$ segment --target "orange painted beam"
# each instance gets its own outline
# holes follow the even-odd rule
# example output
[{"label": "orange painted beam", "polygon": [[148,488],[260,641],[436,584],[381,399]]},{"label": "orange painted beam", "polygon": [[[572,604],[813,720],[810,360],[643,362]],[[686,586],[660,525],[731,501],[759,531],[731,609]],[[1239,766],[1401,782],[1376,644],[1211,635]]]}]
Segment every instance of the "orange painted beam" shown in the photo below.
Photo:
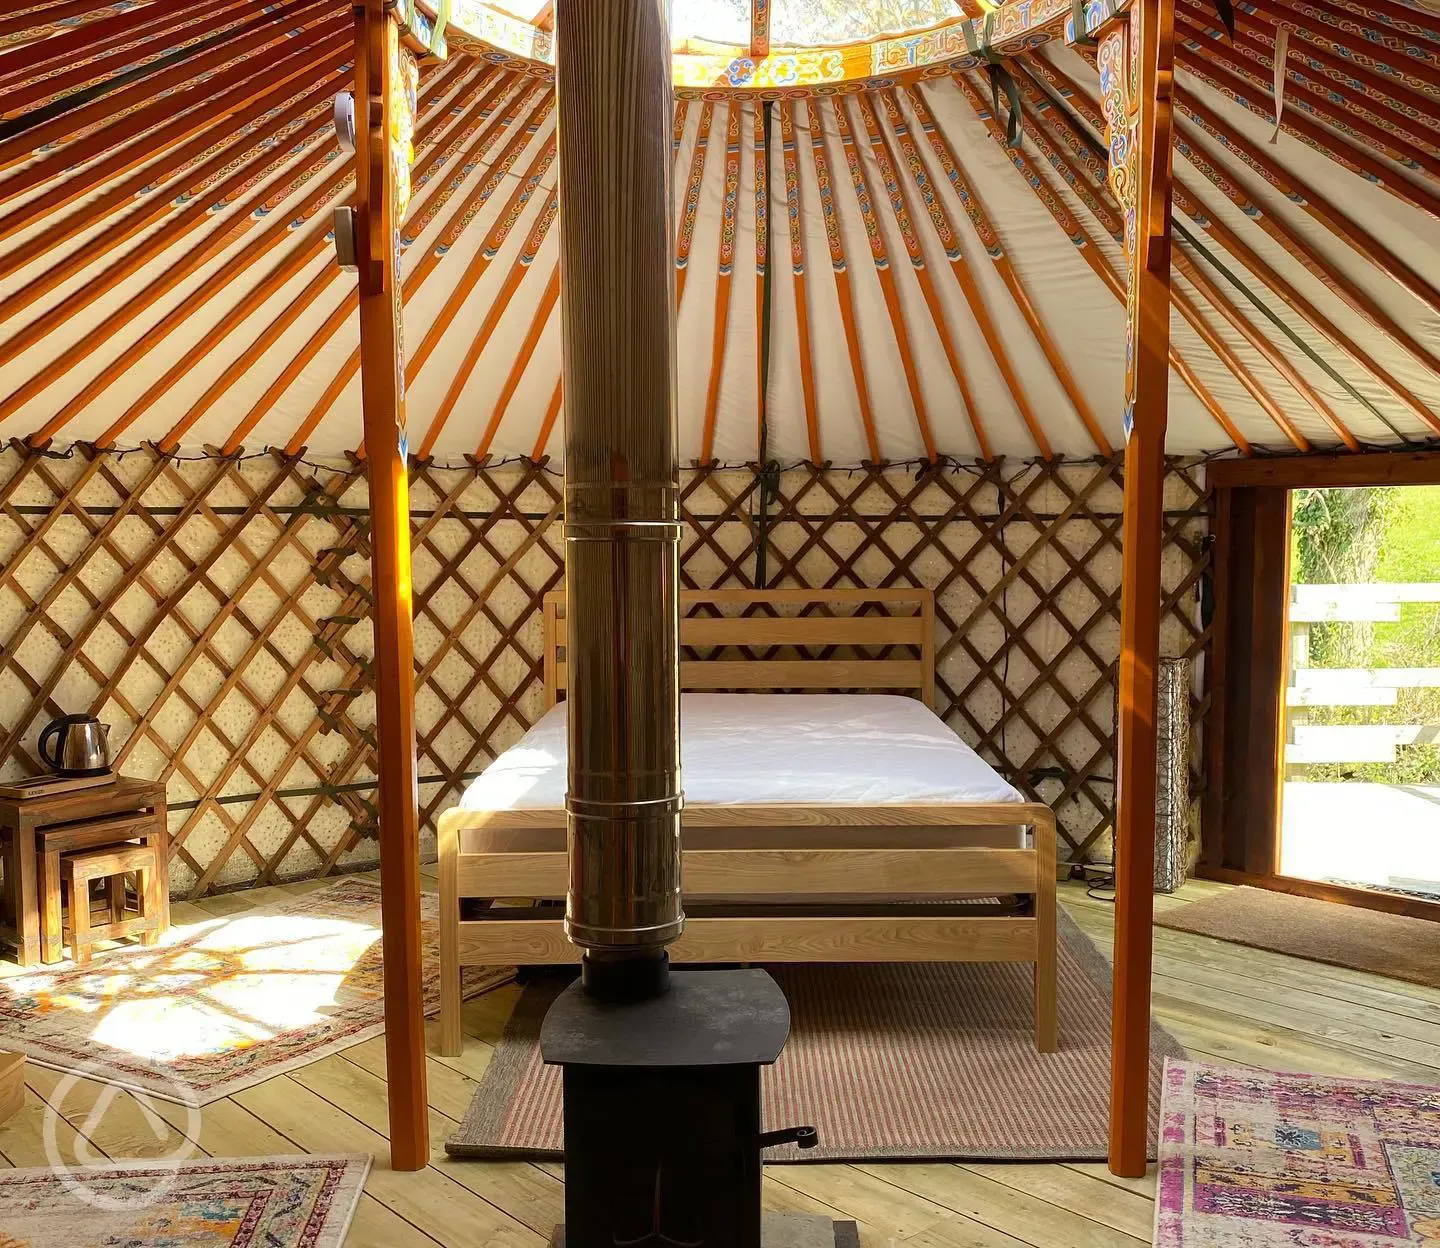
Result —
[{"label": "orange painted beam", "polygon": [[[1362,147],[1358,150],[1343,149],[1347,160],[1354,162],[1397,196],[1423,207],[1426,199],[1435,204],[1434,197],[1411,198],[1418,193],[1403,178],[1367,153],[1371,150],[1403,167],[1418,168],[1434,176],[1440,173],[1440,157],[1411,139],[1407,141],[1365,115],[1373,109],[1377,114],[1386,110],[1340,83],[1328,83],[1324,92],[1315,89],[1293,72],[1287,73],[1286,108],[1281,128],[1315,139],[1325,131],[1310,118],[1311,113]],[[1215,76],[1223,85],[1235,91],[1252,111],[1273,116],[1273,86],[1268,62],[1263,73],[1251,65],[1240,45],[1214,38],[1182,11],[1177,18],[1177,30],[1186,41],[1178,53],[1181,66]],[[1397,114],[1395,120],[1403,126],[1404,118]],[[1332,94],[1345,102],[1332,103]],[[1337,146],[1332,135],[1328,146]]]},{"label": "orange painted beam", "polygon": [[813,97],[806,101],[806,113],[810,131],[811,148],[819,191],[822,218],[824,222],[848,354],[864,432],[871,462],[881,462],[882,458],[856,324],[855,303],[841,234],[817,101]]},{"label": "orange painted beam", "polygon": [[553,313],[560,291],[560,277],[558,263],[533,316],[526,335],[521,344],[500,392],[492,408],[491,414],[475,453],[479,460],[487,456],[525,372],[532,360],[539,341]]},{"label": "orange painted beam", "polygon": [[[956,82],[995,143],[1005,151],[1011,165],[1052,217],[1064,235],[1076,248],[1082,258],[1122,307],[1128,302],[1125,286],[1084,226],[1074,215],[1050,185],[1039,166],[1032,165],[1022,147],[1013,148],[1008,145],[1005,130],[968,81],[957,76]],[[1171,364],[1220,427],[1238,448],[1248,455],[1253,454],[1253,448],[1218,401],[1172,344],[1170,352]]]},{"label": "orange painted beam", "polygon": [[552,191],[528,235],[517,264],[513,266],[490,305],[486,315],[458,368],[425,436],[420,453],[422,458],[428,456],[460,398],[464,388],[522,280],[532,266],[558,214],[558,195]]},{"label": "orange painted beam", "polygon": [[[1433,312],[1440,313],[1440,291],[1370,233],[1349,219],[1325,195],[1293,173],[1280,167],[1266,157],[1259,145],[1225,127],[1213,110],[1191,94],[1181,91],[1176,99],[1180,110],[1226,134],[1230,149],[1302,208],[1384,273],[1411,292]],[[1426,209],[1440,216],[1440,200],[1435,207]]]},{"label": "orange painted beam", "polygon": [[[343,48],[346,22],[334,16],[313,20],[302,36],[288,37],[284,29],[268,25],[137,83],[0,141],[0,171],[29,160],[25,168],[0,183],[0,204],[27,193],[79,163],[181,115],[197,109],[189,124],[198,129],[233,109],[228,97],[232,88],[260,74],[270,79],[267,86],[298,73],[305,62]],[[284,55],[269,57],[255,55],[275,43],[284,49]],[[35,152],[59,146],[54,155],[33,161]],[[143,156],[148,159],[158,153],[152,140]],[[84,130],[87,135],[67,144],[64,140]],[[209,110],[199,107],[210,101],[221,101]],[[203,80],[196,76],[215,70]],[[318,14],[325,6],[315,5]]]},{"label": "orange painted beam", "polygon": [[[401,241],[406,248],[440,210],[502,134],[513,129],[511,137],[492,163],[488,176],[480,181],[451,215],[440,246],[431,249],[403,276],[402,299],[408,302],[433,271],[462,231],[502,184],[522,150],[529,145],[553,107],[553,93],[544,92],[539,107],[517,126],[522,113],[540,91],[541,83],[520,78],[500,84],[520,88],[497,109],[492,108],[498,89],[486,94],[478,112],[472,110],[465,128],[458,127],[450,133],[448,143],[433,150],[434,161],[427,164],[423,177],[412,177],[412,187],[423,187],[441,164],[455,156],[457,166],[438,191],[413,204]],[[356,347],[292,436],[290,444],[302,446],[359,369],[359,351]],[[483,119],[488,123],[468,147],[463,146]]]},{"label": "orange painted beam", "polygon": [[741,134],[742,106],[737,100],[727,106],[726,141],[721,227],[717,257],[718,266],[711,348],[699,463],[708,464],[712,462],[719,393],[725,357],[736,246],[741,159]]},{"label": "orange painted beam", "polygon": [[[24,45],[25,57],[13,61],[14,53],[0,54],[0,114],[12,118],[40,101],[51,99],[80,86],[128,69],[144,58],[160,55],[182,43],[212,35],[262,13],[264,7],[253,0],[214,0],[191,7],[175,0],[163,5],[153,4],[125,11],[120,17],[129,19],[129,29],[107,38],[95,28],[109,24],[103,21],[89,24],[72,33],[71,39],[37,40]],[[162,7],[166,11],[160,20],[138,23],[136,19]],[[69,53],[52,44],[70,43]],[[68,69],[53,65],[58,60],[70,65]]]},{"label": "orange painted beam", "polygon": [[[281,203],[289,199],[329,162],[326,157],[299,168],[290,167],[259,189],[229,218],[228,227],[213,231],[203,242],[112,313],[80,341],[59,354],[0,403],[0,419],[42,392],[137,316]],[[131,348],[98,373],[29,440],[36,446],[55,436],[71,417],[133,364],[136,357],[161,342],[174,327],[235,280],[273,248],[293,237],[293,227],[327,206],[354,174],[349,161],[343,162],[294,208],[286,221],[272,221],[235,263],[213,274]],[[143,259],[127,256],[120,264],[110,266],[100,277],[0,344],[0,362],[34,344],[70,316],[76,307],[88,304],[143,265]],[[441,118],[434,112],[421,123],[416,144],[422,147]],[[324,227],[310,234],[308,247],[324,246]],[[422,90],[422,100],[432,103],[436,96]],[[443,74],[436,79],[437,92],[445,81]],[[274,164],[284,163],[284,153],[279,153]],[[206,205],[195,205],[203,219]],[[173,246],[173,234],[161,241]]]},{"label": "orange painted beam", "polygon": [[[8,318],[164,216],[174,212],[177,199],[190,196],[237,159],[268,144],[282,142],[291,152],[304,147],[329,121],[329,101],[349,75],[341,72],[341,58],[337,56],[332,71],[311,90],[297,96],[291,83],[258,98],[233,119],[240,137],[220,147],[209,160],[197,159],[216,146],[213,131],[206,130],[175,151],[158,169],[150,165],[70,214],[0,255],[0,279],[9,276],[127,207],[136,207],[118,222],[50,266],[22,290],[29,292],[22,300],[17,292],[5,300],[0,320]],[[0,242],[9,236],[19,212],[0,217]],[[157,188],[145,195],[145,187]]]},{"label": "orange painted beam", "polygon": [[[1089,404],[1005,253],[999,234],[972,183],[965,175],[955,149],[932,115],[920,92],[910,87],[907,94],[917,119],[947,179],[955,190],[987,254],[1025,320],[1062,387],[1100,454],[1109,456],[1113,450]],[[896,133],[919,184],[922,167],[907,128],[903,134],[897,128]],[[905,125],[895,93],[887,92],[887,111],[891,116],[893,125]],[[951,241],[946,251],[959,252],[959,241],[946,218],[942,218]],[[952,256],[952,263],[964,263],[963,256],[958,261]]]},{"label": "orange painted beam", "polygon": [[[1440,372],[1440,355],[1431,352],[1340,272],[1298,241],[1284,224],[1271,216],[1213,162],[1204,147],[1190,138],[1190,127],[1182,121],[1176,128],[1176,149],[1208,182],[1296,260],[1368,322],[1432,370]],[[1207,214],[1197,222],[1275,293],[1377,378],[1426,424],[1432,416],[1419,400],[1372,358],[1354,338],[1335,327],[1324,314],[1279,275],[1222,222]],[[1104,130],[1090,100],[1077,84],[1048,61],[1036,61],[1020,71],[1023,76],[1031,70],[1043,77],[1097,130]],[[1187,184],[1183,192],[1193,200],[1194,193]]]},{"label": "orange painted beam", "polygon": [[149,4],[125,9],[111,16],[39,38],[29,38],[0,52],[0,86],[8,86],[53,69],[55,62],[69,63],[81,55],[95,56],[132,42],[155,30],[180,28],[233,8],[252,13],[263,12],[263,0],[213,0],[209,3],[192,4],[187,0],[156,0]]},{"label": "orange painted beam", "polygon": [[679,221],[676,248],[676,309],[682,308],[690,255],[693,245],[695,227],[714,112],[714,103],[708,100],[702,105],[696,142],[693,152]]},{"label": "orange painted beam", "polygon": [[545,449],[548,444],[557,419],[562,408],[563,394],[563,380],[558,378],[531,454],[532,460],[541,461],[545,456]]},{"label": "orange painted beam", "polygon": [[792,273],[799,345],[801,381],[807,432],[807,443],[810,461],[816,465],[823,462],[819,425],[811,339],[809,294],[806,279],[806,256],[800,179],[796,149],[796,136],[791,105],[788,100],[780,100],[779,110]]},{"label": "orange painted beam", "polygon": [[[7,235],[55,212],[106,183],[138,167],[212,125],[218,119],[194,107],[178,116],[166,111],[164,117],[173,118],[143,140],[114,148],[164,120],[160,116],[142,117],[140,112],[66,147],[53,156],[35,161],[0,181],[0,204],[28,195],[52,179],[62,179],[9,214],[19,222],[7,225]],[[344,47],[343,32],[267,65],[253,60],[211,78],[199,91],[214,85],[226,91],[221,118],[243,111],[249,103],[281,83],[298,78],[315,79],[333,68]],[[94,161],[71,176],[66,176],[77,164]]]},{"label": "orange painted beam", "polygon": [[[894,272],[882,232],[874,214],[874,199],[857,148],[843,98],[832,101],[845,159],[870,244],[871,254],[888,312],[926,458],[933,462],[939,457]],[[910,223],[907,208],[897,180],[887,160],[881,172],[912,268],[919,276],[924,270],[923,253]],[[883,144],[871,150],[883,155]],[[938,307],[937,303],[931,307],[932,316]]]},{"label": "orange painted beam", "polygon": [[[1050,106],[1046,100],[1046,107],[1032,115],[1032,124],[1027,134],[1079,197],[1118,241],[1123,241],[1122,218],[1110,187],[1093,183],[1089,177],[1089,165],[1095,161],[1094,153],[1066,115]],[[1194,302],[1172,286],[1172,300],[1205,343],[1248,391],[1286,437],[1299,449],[1310,450],[1310,445],[1272,396],[1266,391],[1228,345],[1203,318]],[[1240,315],[1234,304],[1215,287],[1207,293],[1218,302],[1217,308],[1227,320]],[[1029,79],[1023,79],[1021,92],[1033,100]],[[1066,146],[1063,151],[1049,140],[1053,134]],[[1085,167],[1077,167],[1076,160],[1085,162]]]}]

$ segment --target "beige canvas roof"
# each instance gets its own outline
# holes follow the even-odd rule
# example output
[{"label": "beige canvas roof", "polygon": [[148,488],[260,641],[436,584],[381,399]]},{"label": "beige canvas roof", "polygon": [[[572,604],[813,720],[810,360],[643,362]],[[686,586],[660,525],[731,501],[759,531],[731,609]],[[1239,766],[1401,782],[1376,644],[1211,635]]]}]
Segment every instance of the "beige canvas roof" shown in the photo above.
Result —
[{"label": "beige canvas roof", "polygon": [[[1108,188],[1098,78],[1089,46],[1066,40],[1069,2],[1002,7],[988,47],[1009,66],[1024,119],[1018,147],[1006,147],[1007,95],[996,112],[983,58],[961,36],[987,27],[962,15],[934,18],[910,40],[913,69],[875,73],[905,38],[754,56],[696,39],[678,41],[673,146],[682,453],[687,460],[754,461],[760,452],[763,377],[766,453],[783,461],[1107,454],[1120,446],[1125,327],[1121,221]],[[349,84],[351,9],[335,0],[164,0],[108,5],[75,1],[9,9],[0,24],[0,436],[37,442],[350,451],[360,444],[355,278],[335,265],[330,214],[353,184],[330,123],[333,96]],[[1258,0],[1239,13],[1233,43],[1202,0],[1179,0],[1174,339],[1169,450],[1179,454],[1423,443],[1440,429],[1440,16],[1396,1]],[[508,11],[473,0],[454,6],[450,60],[422,75],[412,203],[403,241],[410,449],[441,458],[558,455],[561,411],[554,100],[546,5]],[[1290,28],[1283,116],[1275,139],[1272,54],[1278,28]],[[767,361],[760,347],[766,284],[771,302]]]}]

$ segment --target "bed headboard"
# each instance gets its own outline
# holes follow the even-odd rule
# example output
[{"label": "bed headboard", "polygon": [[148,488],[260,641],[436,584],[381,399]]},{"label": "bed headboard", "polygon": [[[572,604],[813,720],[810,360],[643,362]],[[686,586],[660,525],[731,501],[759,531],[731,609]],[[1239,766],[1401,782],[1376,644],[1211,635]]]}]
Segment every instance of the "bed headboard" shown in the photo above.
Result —
[{"label": "bed headboard", "polygon": [[[917,693],[927,706],[933,706],[934,664],[934,601],[930,589],[869,589],[681,590],[680,599],[681,690],[819,691],[860,690]],[[548,710],[563,695],[567,684],[564,591],[552,591],[543,599],[545,705]]]}]

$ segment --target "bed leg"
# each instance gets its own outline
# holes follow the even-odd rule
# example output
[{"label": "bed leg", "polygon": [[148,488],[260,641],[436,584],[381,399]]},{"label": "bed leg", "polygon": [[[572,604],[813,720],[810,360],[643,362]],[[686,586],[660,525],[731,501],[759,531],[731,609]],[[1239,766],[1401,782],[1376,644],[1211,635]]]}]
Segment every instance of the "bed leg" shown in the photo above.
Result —
[{"label": "bed leg", "polygon": [[1035,966],[1035,998],[1036,1044],[1039,1052],[1053,1052],[1059,1049],[1057,987],[1057,941],[1056,828],[1052,813],[1049,818],[1034,824],[1034,836],[1037,861],[1037,890],[1035,894],[1035,914],[1037,925],[1037,956]]},{"label": "bed leg", "polygon": [[460,900],[458,896],[458,837],[456,829],[442,816],[438,831],[440,914],[439,928],[440,1004],[438,1050],[442,1057],[459,1057],[463,1050],[461,980],[459,941]]}]

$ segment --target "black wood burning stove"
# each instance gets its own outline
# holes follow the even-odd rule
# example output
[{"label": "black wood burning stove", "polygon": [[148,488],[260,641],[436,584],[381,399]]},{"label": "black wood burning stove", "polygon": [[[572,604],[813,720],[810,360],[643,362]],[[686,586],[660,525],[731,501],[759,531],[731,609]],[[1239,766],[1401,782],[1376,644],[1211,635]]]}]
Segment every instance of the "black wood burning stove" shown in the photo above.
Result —
[{"label": "black wood burning stove", "polygon": [[762,970],[681,970],[671,976],[668,990],[642,1001],[611,1004],[575,984],[559,997],[544,1021],[540,1043],[545,1062],[563,1067],[567,1231],[564,1248],[761,1248],[761,1149],[786,1142],[809,1148],[817,1141],[813,1127],[761,1133],[760,1068],[777,1060],[789,1032],[789,1007],[774,980]]}]

